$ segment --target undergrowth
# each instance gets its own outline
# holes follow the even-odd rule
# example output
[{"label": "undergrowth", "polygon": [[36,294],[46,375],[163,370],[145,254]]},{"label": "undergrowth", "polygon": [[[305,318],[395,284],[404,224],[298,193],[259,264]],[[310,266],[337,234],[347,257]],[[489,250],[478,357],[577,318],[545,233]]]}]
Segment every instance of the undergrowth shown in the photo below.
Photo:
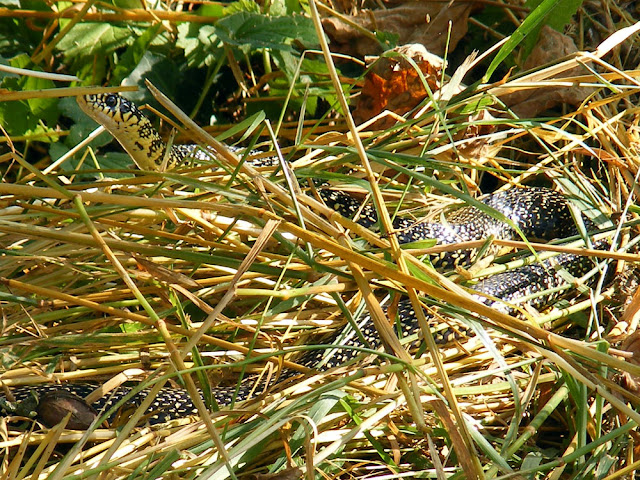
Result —
[{"label": "undergrowth", "polygon": [[[640,372],[631,340],[637,324],[637,298],[626,305],[608,278],[634,277],[637,208],[634,204],[638,166],[637,72],[617,69],[599,55],[580,53],[562,63],[496,82],[467,88],[448,77],[418,108],[386,130],[349,130],[349,112],[341,105],[346,87],[320,54],[305,66],[322,75],[309,80],[329,107],[312,121],[290,121],[283,106],[274,130],[288,130],[290,142],[266,135],[272,125],[258,112],[230,132],[261,151],[239,157],[222,147],[215,162],[194,161],[155,171],[131,170],[125,157],[94,155],[108,138],[67,157],[71,142],[49,150],[51,162],[29,162],[34,150],[18,150],[19,141],[2,121],[7,141],[0,193],[2,348],[2,383],[5,388],[55,382],[138,383],[183,387],[188,374],[204,389],[228,387],[295,367],[301,376],[261,391],[245,402],[208,406],[207,420],[195,416],[152,427],[130,420],[143,412],[123,410],[118,429],[97,425],[85,432],[43,427],[26,419],[2,418],[3,475],[7,478],[236,478],[268,473],[282,478],[395,477],[516,478],[621,478],[634,470],[638,416],[634,382]],[[434,244],[423,242],[397,248],[388,232],[365,229],[320,202],[315,188],[319,180],[397,216],[421,219],[455,203],[474,202],[489,176],[502,188],[544,184],[562,192],[611,239],[611,251],[592,250],[586,237],[546,246],[524,242],[475,242],[486,254],[471,266],[451,272],[435,272],[428,261]],[[543,312],[522,311],[518,317],[500,314],[475,301],[465,288],[481,277],[517,267],[537,256],[583,248],[597,263],[595,282],[575,281],[575,293]],[[296,364],[297,352],[330,348],[321,339],[349,323],[353,328],[371,316],[387,348],[386,353],[364,349],[361,359],[321,373]],[[504,92],[578,83],[593,87],[593,94],[580,108],[553,118],[521,120],[510,116],[499,99]],[[443,326],[472,325],[479,334],[441,346],[411,338],[399,342],[393,325],[380,312],[393,312],[401,294],[416,295]],[[191,23],[181,23],[177,32],[203,59],[212,80],[217,72]],[[85,139],[93,126],[66,100],[67,117],[76,120],[68,135]],[[221,149],[206,132],[188,125],[174,141],[189,139]],[[53,135],[59,111],[35,122],[39,134]],[[574,78],[564,73],[588,61],[598,65],[598,72]],[[282,155],[282,164],[254,168],[250,157]],[[20,94],[30,109],[45,99],[24,85]],[[287,87],[280,92],[302,99],[289,108],[303,108],[309,92]],[[59,91],[71,96],[104,88],[75,87]],[[159,99],[171,118],[183,113]],[[607,52],[630,39],[620,38],[606,46]],[[157,38],[140,31],[139,43]],[[70,47],[65,55],[87,55]],[[306,16],[296,27],[312,25]]]}]

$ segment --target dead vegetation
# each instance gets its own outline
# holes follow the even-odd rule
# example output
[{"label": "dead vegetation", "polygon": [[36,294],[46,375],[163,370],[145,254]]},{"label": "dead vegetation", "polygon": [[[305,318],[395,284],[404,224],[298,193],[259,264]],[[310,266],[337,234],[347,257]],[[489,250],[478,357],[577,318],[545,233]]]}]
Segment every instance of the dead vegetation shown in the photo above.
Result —
[{"label": "dead vegetation", "polygon": [[[185,124],[187,137],[221,150],[217,164],[187,164],[156,172],[96,170],[94,179],[63,167],[35,169],[10,142],[2,158],[8,180],[0,184],[3,387],[58,382],[146,382],[151,386],[196,384],[205,389],[234,384],[254,374],[275,375],[284,367],[300,368],[303,375],[242,402],[156,427],[136,426],[143,412],[123,409],[118,430],[98,426],[84,433],[2,418],[3,475],[7,478],[236,478],[251,475],[283,478],[429,476],[458,473],[466,478],[517,477],[579,478],[597,472],[619,479],[633,471],[637,462],[637,378],[640,373],[632,341],[618,344],[638,327],[638,298],[622,306],[612,301],[616,286],[602,281],[590,289],[578,282],[575,296],[543,312],[525,311],[517,318],[494,312],[475,302],[459,284],[523,264],[522,256],[505,256],[515,248],[527,254],[531,245],[516,242],[462,271],[437,273],[425,261],[428,244],[401,250],[390,236],[366,230],[333,212],[316,198],[310,177],[323,179],[387,210],[386,214],[422,217],[459,197],[478,194],[482,178],[490,174],[506,185],[545,184],[567,193],[581,210],[599,222],[614,246],[611,251],[587,251],[606,269],[622,272],[636,261],[638,148],[637,71],[616,68],[620,46],[632,41],[635,30],[621,30],[591,53],[577,52],[562,62],[466,91],[463,75],[475,66],[472,59],[447,79],[436,70],[416,105],[399,113],[380,108],[361,129],[328,121],[298,129],[289,168],[254,167],[223,148],[195,126]],[[387,353],[369,352],[368,362],[317,373],[296,366],[293,352],[322,347],[322,335],[364,318],[369,312],[387,347]],[[417,297],[445,323],[472,323],[479,335],[441,348],[428,340],[408,353],[413,338],[401,344],[379,305],[393,309],[401,293]],[[567,90],[585,93],[565,114],[539,121],[516,119],[502,103],[506,95]],[[573,243],[536,248],[538,255],[585,246],[578,238]],[[86,148],[83,163],[91,163],[93,152]],[[380,93],[365,90],[375,102]],[[402,66],[415,77],[414,65]]]}]

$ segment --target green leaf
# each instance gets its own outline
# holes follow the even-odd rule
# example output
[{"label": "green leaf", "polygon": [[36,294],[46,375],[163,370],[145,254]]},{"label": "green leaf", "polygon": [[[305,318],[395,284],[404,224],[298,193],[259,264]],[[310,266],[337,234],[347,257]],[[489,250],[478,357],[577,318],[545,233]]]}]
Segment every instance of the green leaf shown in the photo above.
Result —
[{"label": "green leaf", "polygon": [[[10,135],[33,135],[54,131],[47,125],[55,125],[58,118],[57,99],[47,98],[31,98],[21,101],[0,102],[0,122]],[[3,77],[0,86],[8,90],[23,91],[55,88],[55,84],[50,80],[33,77],[19,77],[7,75]],[[23,54],[15,57],[9,62],[11,66],[18,68],[27,68],[37,71],[42,71],[38,67],[33,65],[29,57]],[[51,142],[51,138],[44,136],[38,140]]]},{"label": "green leaf", "polygon": [[584,0],[561,0],[561,3],[548,15],[545,23],[556,30],[560,32],[564,31],[564,27],[571,23],[575,14],[584,2]]},{"label": "green leaf", "polygon": [[241,142],[247,139],[264,121],[266,117],[263,111],[261,111],[226,129],[223,133],[218,136],[218,140],[223,141],[240,133],[242,136],[239,141]]},{"label": "green leaf", "polygon": [[133,8],[140,8],[140,1],[138,0],[112,0],[113,5],[117,7],[122,9]]},{"label": "green leaf", "polygon": [[[168,451],[170,452],[163,453],[160,457],[158,462],[153,467],[150,472],[146,473],[143,478],[150,480],[162,478],[173,463],[180,459],[181,453],[176,449],[174,448]],[[147,458],[151,459],[151,455]]]},{"label": "green leaf", "polygon": [[[303,13],[306,8],[308,12],[308,4],[299,0],[284,0],[286,7],[287,13]],[[303,3],[304,3],[304,7],[303,8]]]},{"label": "green leaf", "polygon": [[[546,25],[561,33],[567,24],[571,23],[574,15],[582,4],[584,0],[560,0],[560,2],[546,17],[543,22],[538,25],[527,37],[523,43],[524,53],[522,57],[526,59],[537,43],[541,28]],[[528,0],[524,5],[533,11],[541,4],[542,0]]]},{"label": "green leaf", "polygon": [[422,249],[434,247],[437,243],[437,240],[433,239],[424,239],[418,241],[402,244],[400,248],[407,249]]},{"label": "green leaf", "polygon": [[[197,10],[197,14],[202,16],[215,17],[220,17],[224,16],[224,11],[225,7],[220,4],[207,4],[203,5]],[[204,27],[206,25],[201,25],[200,28]]]},{"label": "green leaf", "polygon": [[264,7],[265,7],[265,11],[268,15],[277,16],[287,15],[289,12],[285,0],[272,0],[269,2],[265,2]]},{"label": "green leaf", "polygon": [[399,36],[398,34],[389,32],[375,30],[375,34],[377,39],[385,51],[395,48],[398,44]]},{"label": "green leaf", "polygon": [[120,27],[112,25],[108,23],[83,23],[75,26],[69,31],[59,43],[57,47],[59,51],[63,52],[67,59],[102,54],[133,43],[133,39],[131,28]]},{"label": "green leaf", "polygon": [[163,56],[158,55],[147,50],[138,64],[128,77],[123,80],[122,85],[138,85],[140,89],[136,92],[127,93],[127,97],[136,102],[141,103],[150,100],[145,84],[147,79],[163,92],[170,96],[174,96],[177,88],[181,84],[180,74],[177,64]]},{"label": "green leaf", "polygon": [[[397,467],[391,456],[385,451],[383,444],[379,441],[367,430],[363,428],[362,432],[372,446],[377,452],[380,457],[385,464],[393,467]],[[339,401],[345,411],[351,418],[356,425],[361,425],[364,421],[357,409],[350,405],[347,398],[343,398]]]},{"label": "green leaf", "polygon": [[198,68],[206,65],[208,66],[216,63],[218,58],[224,53],[221,47],[221,43],[215,32],[215,27],[208,25],[198,25],[194,23],[183,23],[178,26],[178,36],[176,44],[178,47],[183,49],[189,67],[194,67]]},{"label": "green leaf", "polygon": [[300,60],[298,55],[292,52],[288,51],[281,50],[277,50],[273,52],[272,57],[276,65],[286,76],[291,82],[294,79],[298,66]]},{"label": "green leaf", "polygon": [[276,17],[270,17],[253,13],[241,12],[222,19],[216,25],[216,32],[219,38],[228,44],[240,47],[249,46],[253,49],[269,49],[294,52],[291,43],[295,40],[306,46],[314,45],[318,42],[312,20],[300,15]]},{"label": "green leaf", "polygon": [[[315,401],[309,410],[308,414],[308,418],[316,424],[321,424],[328,414],[347,394],[339,390],[334,390],[334,391],[323,393],[317,401]],[[289,442],[293,452],[295,452],[303,443],[309,431],[303,426],[299,426]]]},{"label": "green leaf", "polygon": [[38,123],[36,119],[30,115],[30,111],[27,102],[21,101],[15,101],[13,102],[0,102],[0,122],[9,135],[25,135],[34,130],[38,127]]},{"label": "green leaf", "polygon": [[532,11],[522,23],[514,32],[506,43],[501,48],[492,62],[483,78],[482,82],[488,82],[491,76],[496,69],[511,53],[525,38],[535,30],[555,8],[561,4],[563,0],[543,0],[539,7]]},{"label": "green leaf", "polygon": [[123,79],[133,71],[142,59],[155,37],[161,30],[162,24],[158,23],[145,30],[140,36],[136,38],[132,45],[128,47],[124,54],[120,58],[118,63],[113,70],[111,83],[119,86]]},{"label": "green leaf", "polygon": [[250,0],[238,0],[240,1],[233,2],[224,8],[223,15],[228,16],[241,12],[247,12],[260,13],[260,7],[256,1]]},{"label": "green leaf", "polygon": [[144,324],[137,322],[129,322],[127,323],[122,323],[120,326],[121,331],[125,333],[135,333],[139,331],[143,331],[146,327]]}]

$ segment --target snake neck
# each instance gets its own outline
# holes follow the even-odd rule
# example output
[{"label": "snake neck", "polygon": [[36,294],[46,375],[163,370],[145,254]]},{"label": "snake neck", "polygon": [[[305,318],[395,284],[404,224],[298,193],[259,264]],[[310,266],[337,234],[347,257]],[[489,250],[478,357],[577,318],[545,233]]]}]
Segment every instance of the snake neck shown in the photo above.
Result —
[{"label": "snake neck", "polygon": [[[122,146],[141,170],[152,171],[157,171],[164,160],[167,150],[167,146],[149,120],[133,103],[115,94],[96,94],[77,97],[77,103],[84,112],[97,122],[105,127]],[[173,164],[182,160],[186,156],[180,147],[177,146],[168,151],[168,164]]]}]

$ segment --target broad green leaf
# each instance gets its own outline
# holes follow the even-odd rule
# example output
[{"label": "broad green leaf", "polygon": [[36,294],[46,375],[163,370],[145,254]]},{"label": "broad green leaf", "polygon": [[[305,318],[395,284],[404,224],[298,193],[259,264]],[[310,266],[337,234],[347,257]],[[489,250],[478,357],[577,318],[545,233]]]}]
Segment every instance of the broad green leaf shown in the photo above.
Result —
[{"label": "broad green leaf", "polygon": [[145,30],[140,36],[136,38],[132,45],[129,46],[125,52],[120,58],[118,64],[114,67],[111,83],[115,85],[119,85],[124,77],[130,74],[137,66],[144,56],[155,37],[161,30],[162,24],[158,23]]},{"label": "broad green leaf", "polygon": [[[32,98],[22,101],[0,102],[0,122],[10,135],[25,135],[32,136],[41,133],[53,131],[48,125],[55,125],[58,118],[57,99],[45,98]],[[55,84],[50,80],[32,77],[3,76],[0,86],[8,90],[21,91],[47,89],[54,88]],[[20,55],[13,58],[9,63],[13,67],[41,70],[32,64],[30,58],[26,55]],[[38,140],[51,141],[51,139],[43,136]]]},{"label": "broad green leaf", "polygon": [[83,23],[75,26],[70,30],[58,44],[58,50],[63,52],[66,58],[71,59],[78,57],[84,57],[112,51],[120,47],[131,44],[133,40],[132,32],[130,28],[120,27],[112,25],[108,23]]},{"label": "broad green leaf", "polygon": [[284,0],[286,5],[287,13],[301,13],[304,11],[308,11],[308,4],[306,1],[294,0]]},{"label": "broad green leaf", "polygon": [[276,65],[287,77],[290,81],[294,79],[294,76],[297,70],[300,60],[299,56],[292,52],[283,50],[277,50],[273,52],[272,57]]},{"label": "broad green leaf", "polygon": [[176,64],[163,56],[147,51],[130,75],[123,80],[122,85],[138,85],[140,89],[136,92],[132,92],[127,95],[130,99],[138,103],[152,100],[145,86],[145,80],[149,80],[158,88],[166,94],[170,96],[174,95],[177,87],[181,82],[180,73]]},{"label": "broad green leaf", "polygon": [[219,38],[225,42],[239,47],[247,45],[254,49],[260,49],[264,48],[285,51],[294,51],[290,44],[295,40],[305,45],[313,45],[317,43],[317,37],[311,19],[300,15],[277,17],[272,17],[251,13],[241,12],[222,19],[216,25],[216,32]]},{"label": "broad green leaf", "polygon": [[23,101],[15,101],[11,102],[0,102],[0,123],[9,135],[25,135],[37,129],[38,125],[38,120],[30,114],[30,110],[27,102]]},{"label": "broad green leaf", "polygon": [[220,47],[221,43],[215,33],[215,27],[208,25],[198,25],[194,23],[183,23],[178,26],[178,36],[176,44],[178,47],[183,49],[188,66],[197,68],[214,64],[220,56],[225,54]]}]

